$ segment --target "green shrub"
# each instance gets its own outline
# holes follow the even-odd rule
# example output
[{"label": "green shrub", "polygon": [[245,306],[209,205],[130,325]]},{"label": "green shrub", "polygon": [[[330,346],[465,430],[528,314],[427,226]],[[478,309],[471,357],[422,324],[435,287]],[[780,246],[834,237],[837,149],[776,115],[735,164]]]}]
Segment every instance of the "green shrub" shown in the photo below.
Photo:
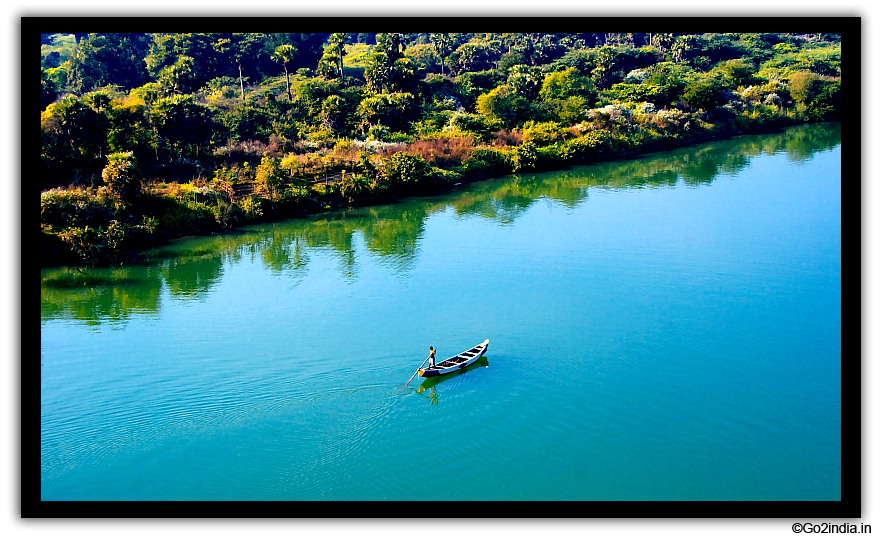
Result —
[{"label": "green shrub", "polygon": [[537,146],[532,142],[526,141],[516,147],[511,151],[512,171],[517,172],[535,169],[538,159]]},{"label": "green shrub", "polygon": [[570,164],[574,157],[574,151],[572,147],[565,143],[561,142],[536,149],[536,169],[553,169],[562,167]]},{"label": "green shrub", "polygon": [[720,106],[726,102],[723,92],[724,88],[720,82],[711,78],[701,78],[685,86],[683,97],[689,105],[703,110],[710,111]]},{"label": "green shrub", "polygon": [[103,261],[107,257],[109,248],[106,235],[98,229],[93,227],[86,226],[84,227],[71,227],[63,232],[58,234],[59,238],[67,244],[73,252],[77,254],[80,258],[90,263]]},{"label": "green shrub", "polygon": [[111,191],[122,199],[130,199],[140,195],[142,187],[142,176],[137,161],[132,152],[118,152],[108,155],[109,162],[102,172],[102,178],[108,186]]},{"label": "green shrub", "polygon": [[236,203],[241,209],[245,219],[251,221],[260,219],[263,215],[263,207],[260,198],[248,197]]},{"label": "green shrub", "polygon": [[391,141],[392,133],[388,126],[382,125],[375,125],[370,127],[367,134],[368,139],[376,141],[382,141],[386,142]]},{"label": "green shrub", "polygon": [[592,130],[583,136],[570,140],[564,142],[573,159],[585,161],[591,161],[606,158],[615,154],[616,149],[618,145],[616,138],[609,132],[605,130]]},{"label": "green shrub", "polygon": [[432,182],[438,184],[450,184],[461,181],[463,178],[461,174],[456,171],[439,168],[434,166],[431,166],[426,178]]},{"label": "green shrub", "polygon": [[216,228],[216,223],[214,215],[210,207],[202,203],[193,203],[189,205],[178,202],[169,205],[165,211],[159,216],[158,227],[164,231],[174,233],[181,231],[188,232],[198,232]]},{"label": "green shrub", "polygon": [[651,103],[657,107],[662,107],[671,101],[668,89],[659,85],[644,83],[639,84],[621,83],[616,83],[612,87],[607,93],[614,99],[621,102],[631,102],[638,103],[647,102]]},{"label": "green shrub", "polygon": [[409,189],[430,173],[430,167],[426,161],[420,157],[403,152],[397,152],[388,160],[383,165],[381,176],[381,187],[385,189]]},{"label": "green shrub", "polygon": [[370,182],[364,175],[357,173],[353,174],[345,174],[343,178],[340,182],[340,194],[346,199],[348,203],[355,203],[369,196],[372,190]]},{"label": "green shrub", "polygon": [[485,117],[480,115],[462,112],[456,112],[451,115],[447,125],[444,129],[446,133],[465,133],[474,134],[476,138],[482,141],[487,141],[492,138],[493,130],[491,125]]},{"label": "green shrub", "polygon": [[212,212],[217,223],[225,227],[232,227],[246,218],[244,212],[236,203],[229,203],[223,200],[218,200],[218,203],[212,207]]},{"label": "green shrub", "polygon": [[502,150],[491,148],[476,148],[471,151],[468,157],[458,169],[460,174],[466,178],[472,179],[483,178],[506,174],[512,172],[512,164],[506,153]]},{"label": "green shrub", "polygon": [[532,142],[539,146],[551,144],[563,138],[563,134],[561,124],[554,122],[536,122],[531,120],[524,124],[523,129],[523,138],[524,142]]},{"label": "green shrub", "polygon": [[95,228],[107,225],[115,213],[112,203],[103,203],[96,195],[91,195],[83,189],[54,189],[41,193],[41,224],[47,225],[60,230],[72,226],[85,227],[90,226]]}]

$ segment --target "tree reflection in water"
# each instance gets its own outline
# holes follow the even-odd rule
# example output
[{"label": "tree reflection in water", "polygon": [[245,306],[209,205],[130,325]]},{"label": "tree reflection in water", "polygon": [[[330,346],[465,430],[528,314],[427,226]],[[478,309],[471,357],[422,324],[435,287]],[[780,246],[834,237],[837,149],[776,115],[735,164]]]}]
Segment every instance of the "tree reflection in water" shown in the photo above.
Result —
[{"label": "tree reflection in water", "polygon": [[164,286],[173,300],[202,300],[222,279],[225,266],[257,259],[272,274],[291,278],[297,283],[306,276],[312,253],[329,252],[337,259],[340,273],[348,281],[355,281],[359,276],[358,244],[378,260],[398,273],[411,271],[419,258],[419,245],[429,216],[452,208],[459,218],[480,217],[504,226],[510,225],[540,200],[572,209],[587,199],[592,188],[617,189],[666,188],[682,183],[694,187],[710,184],[720,176],[733,175],[746,168],[755,156],[785,154],[790,162],[805,162],[818,152],[835,147],[842,140],[840,123],[796,126],[779,133],[736,138],[644,156],[630,160],[599,163],[555,172],[515,175],[472,184],[449,194],[427,198],[412,198],[388,205],[348,209],[323,215],[246,227],[222,235],[184,239],[146,254],[144,261],[132,266],[109,268],[52,268],[41,270],[41,320],[73,319],[95,327],[105,323],[115,326],[124,325],[134,315],[159,315]]}]

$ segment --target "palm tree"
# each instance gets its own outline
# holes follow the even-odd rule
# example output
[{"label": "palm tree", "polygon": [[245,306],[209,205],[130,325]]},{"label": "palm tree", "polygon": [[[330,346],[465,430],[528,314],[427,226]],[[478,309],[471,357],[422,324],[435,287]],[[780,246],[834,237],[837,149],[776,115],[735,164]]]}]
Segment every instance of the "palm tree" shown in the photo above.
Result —
[{"label": "palm tree", "polygon": [[433,47],[441,60],[441,74],[444,75],[444,59],[451,51],[451,38],[450,34],[442,33],[434,33],[429,36],[433,46]]},{"label": "palm tree", "polygon": [[256,60],[264,41],[265,35],[258,33],[238,33],[232,35],[232,39],[223,38],[216,41],[213,46],[216,51],[222,55],[226,55],[231,54],[233,60],[238,67],[241,97],[244,105],[245,103],[244,81],[243,70],[243,63],[247,61],[252,61]]},{"label": "palm tree", "polygon": [[286,78],[286,86],[289,102],[293,100],[292,94],[290,86],[288,66],[290,62],[292,62],[297,53],[297,49],[291,44],[283,44],[278,47],[272,56],[272,59],[283,64]]},{"label": "palm tree", "polygon": [[338,55],[339,61],[339,68],[342,85],[345,87],[345,78],[343,68],[343,62],[345,51],[345,44],[348,39],[347,33],[333,33],[329,38],[329,52],[333,51]]},{"label": "palm tree", "polygon": [[344,175],[340,183],[340,192],[347,200],[351,204],[363,197],[370,192],[371,188],[366,178],[359,174],[347,173],[344,170]]}]

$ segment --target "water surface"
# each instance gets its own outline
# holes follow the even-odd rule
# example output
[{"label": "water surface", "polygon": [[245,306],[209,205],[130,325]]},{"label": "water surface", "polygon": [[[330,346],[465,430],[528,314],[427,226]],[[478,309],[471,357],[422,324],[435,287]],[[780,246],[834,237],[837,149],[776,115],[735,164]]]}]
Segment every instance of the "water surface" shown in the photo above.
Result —
[{"label": "water surface", "polygon": [[[135,266],[100,269],[52,268],[41,272],[41,498],[47,500],[827,500],[841,499],[841,161],[839,124],[813,125],[557,172],[512,176],[473,184],[445,195],[244,228],[236,233],[177,241]],[[486,360],[442,382],[417,379],[402,388],[433,345],[444,358],[487,339],[491,341]]]}]

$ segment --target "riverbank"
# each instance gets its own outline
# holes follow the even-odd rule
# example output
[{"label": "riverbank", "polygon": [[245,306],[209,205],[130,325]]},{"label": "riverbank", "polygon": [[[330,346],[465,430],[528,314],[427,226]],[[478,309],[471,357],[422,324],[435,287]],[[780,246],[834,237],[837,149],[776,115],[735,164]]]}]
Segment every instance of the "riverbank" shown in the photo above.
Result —
[{"label": "riverbank", "polygon": [[549,171],[604,161],[631,158],[653,152],[742,135],[769,131],[803,123],[787,113],[752,117],[721,110],[714,115],[676,110],[642,113],[618,104],[599,109],[594,121],[566,128],[553,123],[532,123],[515,132],[500,132],[491,143],[480,143],[473,137],[454,135],[404,144],[389,144],[369,153],[350,140],[339,141],[322,156],[336,165],[326,166],[318,173],[295,176],[278,174],[275,185],[265,176],[275,160],[268,154],[245,180],[231,181],[230,174],[216,173],[213,180],[195,179],[189,182],[146,186],[138,196],[123,200],[105,187],[53,189],[41,194],[41,266],[124,264],[138,260],[145,250],[182,236],[224,233],[243,225],[303,216],[355,206],[389,203],[406,196],[438,194],[460,185],[514,173]]}]

